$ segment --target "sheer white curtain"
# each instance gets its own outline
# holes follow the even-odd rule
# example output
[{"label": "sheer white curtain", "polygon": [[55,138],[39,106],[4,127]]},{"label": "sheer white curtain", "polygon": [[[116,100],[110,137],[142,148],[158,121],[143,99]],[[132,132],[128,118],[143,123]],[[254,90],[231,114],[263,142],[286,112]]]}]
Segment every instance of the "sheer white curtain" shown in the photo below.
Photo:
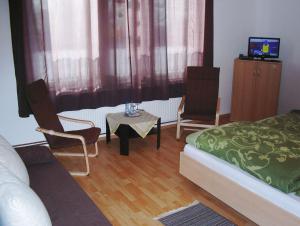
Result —
[{"label": "sheer white curtain", "polygon": [[48,80],[51,85],[50,88],[54,89],[57,95],[66,92],[82,92],[90,90],[98,90],[101,86],[101,79],[98,79],[99,69],[99,45],[98,0],[47,0],[47,12],[49,16],[49,33],[50,47],[46,55],[50,58],[48,62],[49,62]]},{"label": "sheer white curtain", "polygon": [[156,80],[160,83],[176,81],[182,81],[184,74],[187,65],[201,65],[203,56],[205,0],[167,0],[163,1],[143,0],[124,0],[108,1],[86,0],[48,0],[45,9],[49,17],[49,29],[50,41],[47,53],[48,60],[48,80],[56,94],[91,91],[121,86],[139,89],[143,86]]},{"label": "sheer white curtain", "polygon": [[41,78],[46,78],[51,96],[59,112],[67,110],[75,110],[105,106],[114,106],[130,101],[136,102],[166,99],[183,95],[183,82],[185,71],[187,66],[203,65],[203,59],[212,64],[212,27],[213,1],[197,0],[27,0],[25,1],[10,1],[10,9],[14,56],[16,68],[16,78],[18,89],[18,101],[20,108],[20,115],[27,116],[31,113],[26,101],[25,88],[26,84]]},{"label": "sheer white curtain", "polygon": [[205,6],[205,0],[190,0],[186,1],[182,0],[167,0],[167,31],[168,69],[169,79],[174,80],[183,79],[183,75],[187,66],[195,66],[202,65],[203,61],[204,39]]}]

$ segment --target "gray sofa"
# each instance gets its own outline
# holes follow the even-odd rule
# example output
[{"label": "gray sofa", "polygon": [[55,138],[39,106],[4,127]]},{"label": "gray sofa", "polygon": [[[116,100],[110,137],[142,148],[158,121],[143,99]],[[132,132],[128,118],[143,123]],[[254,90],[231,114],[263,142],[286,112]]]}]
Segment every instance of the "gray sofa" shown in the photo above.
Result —
[{"label": "gray sofa", "polygon": [[77,183],[56,159],[51,153],[47,147],[43,146],[30,146],[28,147],[16,148],[16,150],[25,164],[30,178],[30,186],[40,198],[44,204],[49,214],[53,226],[90,226],[111,225],[106,218],[87,195],[80,187]]}]

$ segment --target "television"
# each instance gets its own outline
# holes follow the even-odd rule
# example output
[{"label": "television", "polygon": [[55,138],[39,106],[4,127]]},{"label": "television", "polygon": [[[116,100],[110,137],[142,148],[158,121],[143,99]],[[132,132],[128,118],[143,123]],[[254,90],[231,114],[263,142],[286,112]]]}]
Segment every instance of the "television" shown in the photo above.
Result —
[{"label": "television", "polygon": [[248,57],[264,59],[265,58],[278,58],[279,56],[280,38],[276,38],[256,37],[249,37],[248,46]]}]

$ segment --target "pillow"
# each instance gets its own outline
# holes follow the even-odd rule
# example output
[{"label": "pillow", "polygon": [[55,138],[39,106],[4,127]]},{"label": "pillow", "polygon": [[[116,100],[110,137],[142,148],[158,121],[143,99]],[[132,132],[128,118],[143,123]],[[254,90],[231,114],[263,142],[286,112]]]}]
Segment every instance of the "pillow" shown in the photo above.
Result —
[{"label": "pillow", "polygon": [[0,163],[10,170],[12,173],[22,181],[28,185],[29,185],[29,176],[26,168],[23,162],[12,146],[0,135]]},{"label": "pillow", "polygon": [[52,226],[51,221],[49,216],[45,207],[37,195],[31,189],[31,188],[21,181],[15,176],[4,166],[0,164],[0,225],[11,226]]},{"label": "pillow", "polygon": [[38,164],[49,163],[53,161],[53,157],[51,153],[47,147],[43,146],[27,146],[29,147],[16,148],[16,151],[19,155],[25,164],[25,165],[29,166],[31,165]]}]

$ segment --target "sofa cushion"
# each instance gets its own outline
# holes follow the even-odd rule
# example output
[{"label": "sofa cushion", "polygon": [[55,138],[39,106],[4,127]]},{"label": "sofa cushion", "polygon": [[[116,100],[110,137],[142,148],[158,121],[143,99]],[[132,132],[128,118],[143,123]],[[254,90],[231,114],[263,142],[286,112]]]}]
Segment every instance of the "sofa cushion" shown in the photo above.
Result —
[{"label": "sofa cushion", "polygon": [[25,147],[19,148],[16,150],[19,155],[27,167],[28,166],[38,164],[50,163],[53,161],[52,154],[50,153],[48,148],[44,146],[36,146],[37,148],[31,147],[33,146],[27,146],[29,147]]},{"label": "sofa cushion", "polygon": [[37,226],[41,225],[46,226],[52,226],[51,221],[45,207],[37,195],[32,191],[30,187],[20,180],[15,176],[4,166],[0,164],[0,225],[11,226]]},{"label": "sofa cushion", "polygon": [[9,169],[2,164],[0,162],[0,185],[6,183],[20,183],[21,181],[9,171]]},{"label": "sofa cushion", "polygon": [[[83,190],[79,186],[74,179],[55,158],[49,151],[53,160],[50,164],[35,164],[27,167],[31,183],[32,188],[39,196],[48,210],[53,226],[63,226],[67,225],[78,226],[92,226],[111,225],[109,222]],[[32,148],[36,148],[34,145]]]},{"label": "sofa cushion", "polygon": [[0,135],[0,163],[10,170],[15,176],[28,185],[29,185],[29,178],[28,173],[25,166],[23,162],[15,150],[8,142],[5,138]]}]

